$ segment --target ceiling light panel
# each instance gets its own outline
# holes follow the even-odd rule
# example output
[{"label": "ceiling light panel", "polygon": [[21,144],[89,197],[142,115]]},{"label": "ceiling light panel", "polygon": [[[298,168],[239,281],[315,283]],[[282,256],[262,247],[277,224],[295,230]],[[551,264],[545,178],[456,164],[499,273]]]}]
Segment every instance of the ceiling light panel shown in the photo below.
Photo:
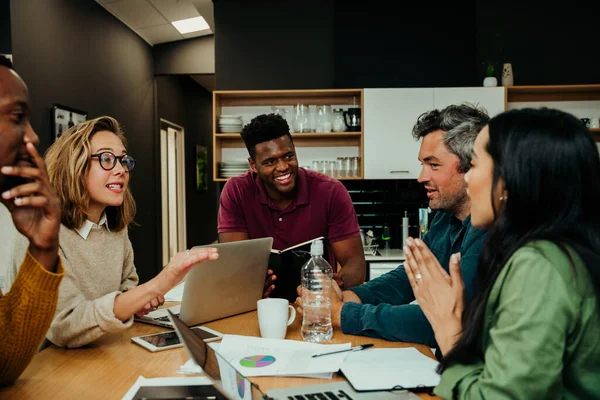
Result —
[{"label": "ceiling light panel", "polygon": [[199,16],[199,17],[190,18],[176,21],[172,21],[172,25],[182,34],[199,31],[203,30],[210,29],[208,24],[203,17]]}]

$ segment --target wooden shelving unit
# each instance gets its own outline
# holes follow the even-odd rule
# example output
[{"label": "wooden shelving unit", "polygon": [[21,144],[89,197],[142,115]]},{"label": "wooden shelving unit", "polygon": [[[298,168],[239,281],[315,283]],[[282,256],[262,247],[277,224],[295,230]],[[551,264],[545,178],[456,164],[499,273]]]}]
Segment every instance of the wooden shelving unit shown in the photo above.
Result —
[{"label": "wooden shelving unit", "polygon": [[507,102],[525,102],[558,101],[600,101],[600,84],[592,84],[588,85],[557,85],[535,86],[513,86],[507,87]]},{"label": "wooden shelving unit", "polygon": [[[262,108],[266,114],[269,106],[292,106],[297,104],[316,105],[330,105],[346,109],[353,106],[361,107],[361,125],[364,125],[363,89],[333,89],[329,90],[281,90],[259,91],[213,91],[213,179],[217,182],[226,182],[228,178],[219,178],[219,164],[223,159],[223,153],[224,149],[245,148],[244,143],[239,133],[218,133],[218,116],[222,114],[235,114],[233,110],[237,108],[247,113],[249,108],[253,107]],[[364,154],[364,137],[363,132],[330,132],[326,133],[292,133],[292,137],[297,148],[322,147],[320,148],[353,147],[358,148],[358,155],[361,159],[359,176],[339,179],[363,179],[364,173],[362,162]],[[301,165],[306,165],[308,160],[300,160]],[[227,112],[222,112],[226,108]]]},{"label": "wooden shelving unit", "polygon": [[[590,84],[586,85],[556,85],[534,86],[511,86],[506,88],[506,102],[536,102],[585,101],[600,101],[600,84]],[[595,141],[600,143],[600,128],[590,128],[589,131]],[[597,115],[600,116],[600,108]]]},{"label": "wooden shelving unit", "polygon": [[592,136],[596,142],[600,143],[600,128],[591,128],[587,129],[589,130]]}]

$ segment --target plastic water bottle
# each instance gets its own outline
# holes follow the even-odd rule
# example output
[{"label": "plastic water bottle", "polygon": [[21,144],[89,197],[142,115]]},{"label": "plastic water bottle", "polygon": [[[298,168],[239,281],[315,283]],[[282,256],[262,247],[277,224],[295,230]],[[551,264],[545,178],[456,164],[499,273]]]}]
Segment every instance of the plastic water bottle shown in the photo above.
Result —
[{"label": "plastic water bottle", "polygon": [[303,340],[313,343],[327,342],[331,340],[333,334],[333,330],[331,320],[331,303],[330,294],[332,290],[332,268],[328,262],[323,258],[323,243],[320,239],[312,242],[311,247],[311,259],[302,267],[301,274],[302,289],[303,319],[301,333]]}]

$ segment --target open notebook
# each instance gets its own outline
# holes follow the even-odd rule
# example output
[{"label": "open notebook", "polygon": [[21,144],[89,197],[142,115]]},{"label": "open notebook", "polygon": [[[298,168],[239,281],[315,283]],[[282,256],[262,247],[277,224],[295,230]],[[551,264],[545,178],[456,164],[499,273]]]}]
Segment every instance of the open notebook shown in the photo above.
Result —
[{"label": "open notebook", "polygon": [[416,391],[429,391],[439,384],[440,376],[436,371],[439,362],[422,354],[416,348],[380,348],[367,351],[351,352],[343,363],[341,370],[356,391],[370,391],[400,389],[406,389]]},{"label": "open notebook", "polygon": [[269,261],[269,269],[273,270],[274,274],[277,278],[275,282],[275,288],[269,297],[280,298],[284,298],[292,303],[296,300],[297,294],[297,288],[300,284],[301,280],[301,268],[311,257],[310,251],[312,242],[316,240],[324,240],[324,258],[328,260],[328,248],[327,241],[322,237],[318,237],[282,250],[272,249]]}]

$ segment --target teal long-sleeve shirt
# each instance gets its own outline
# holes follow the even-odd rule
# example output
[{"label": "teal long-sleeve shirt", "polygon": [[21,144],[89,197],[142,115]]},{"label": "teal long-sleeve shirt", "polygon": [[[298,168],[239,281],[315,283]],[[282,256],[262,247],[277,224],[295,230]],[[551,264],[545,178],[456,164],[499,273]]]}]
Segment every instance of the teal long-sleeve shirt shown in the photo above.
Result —
[{"label": "teal long-sleeve shirt", "polygon": [[483,358],[471,364],[454,364],[444,371],[440,384],[434,389],[437,395],[449,399],[600,399],[600,308],[591,277],[582,260],[572,251],[575,266],[558,246],[548,241],[539,241],[525,246],[515,252],[502,269],[491,290],[484,313],[481,343]]},{"label": "teal long-sleeve shirt", "polygon": [[[347,302],[343,305],[341,313],[341,330],[347,334],[363,335],[395,341],[422,343],[432,347],[437,347],[431,326],[420,308],[417,304],[410,304],[415,298],[403,265],[394,270],[362,285],[351,289],[360,299],[362,303]],[[448,272],[450,255],[457,252],[461,252],[461,269],[466,288],[466,298],[468,302],[473,296],[476,272],[480,255],[486,235],[484,231],[475,228],[470,224],[470,215],[462,222],[450,213],[438,212],[432,222],[429,230],[423,239],[444,269]]]}]

